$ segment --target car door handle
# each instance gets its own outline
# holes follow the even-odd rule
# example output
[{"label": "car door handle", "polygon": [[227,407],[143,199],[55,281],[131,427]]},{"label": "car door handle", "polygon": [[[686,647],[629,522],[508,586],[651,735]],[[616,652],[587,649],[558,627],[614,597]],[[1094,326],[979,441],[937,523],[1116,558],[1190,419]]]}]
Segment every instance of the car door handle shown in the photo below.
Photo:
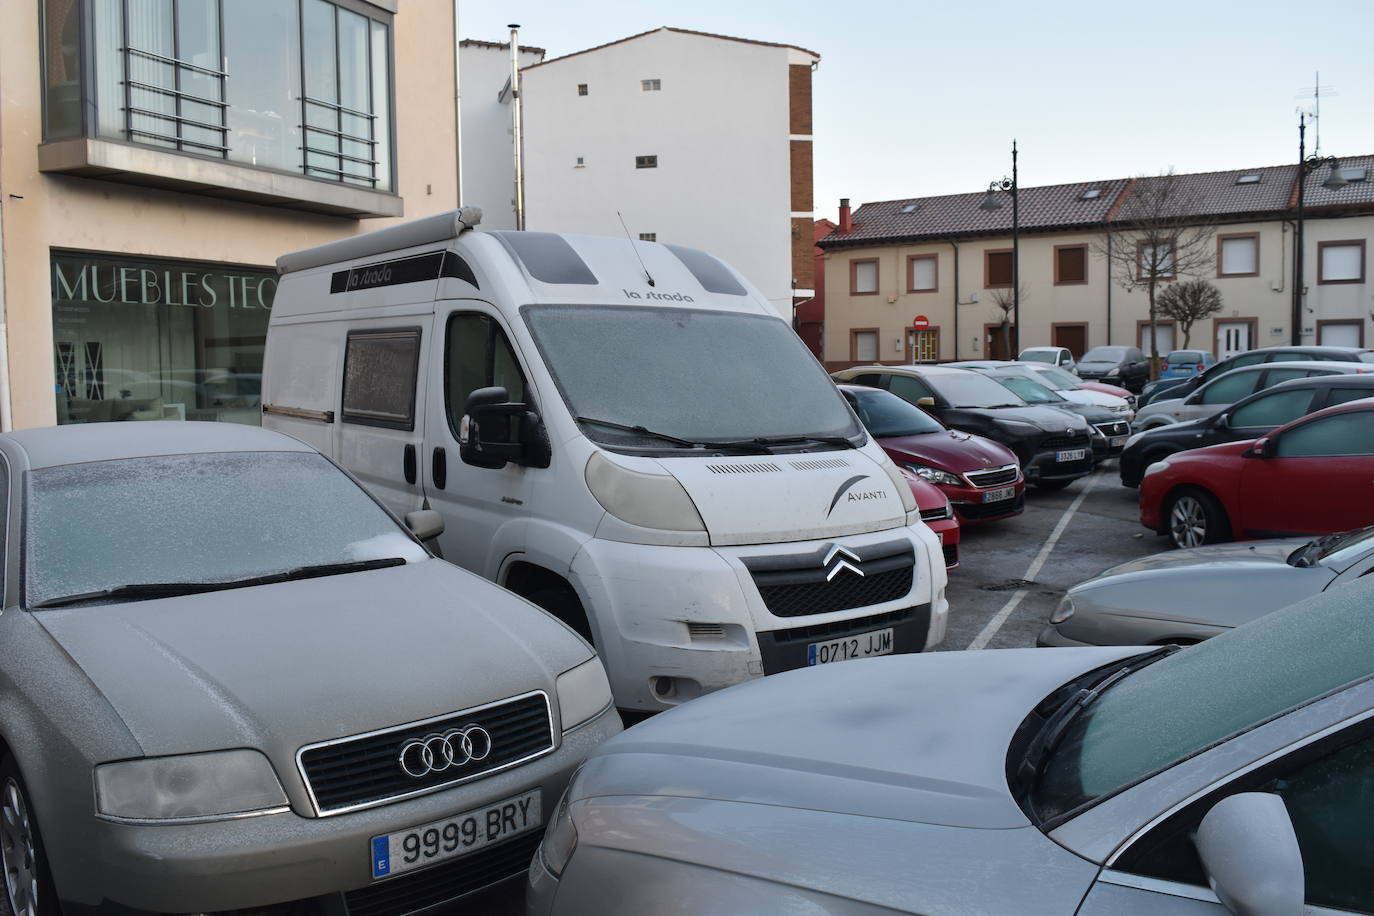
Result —
[{"label": "car door handle", "polygon": [[446,488],[446,455],[444,447],[437,447],[433,450],[432,457],[431,480],[436,488],[441,490]]},{"label": "car door handle", "polygon": [[413,443],[407,443],[404,448],[403,457],[403,475],[406,483],[410,485],[415,485],[417,478],[417,465],[418,461],[416,447]]}]

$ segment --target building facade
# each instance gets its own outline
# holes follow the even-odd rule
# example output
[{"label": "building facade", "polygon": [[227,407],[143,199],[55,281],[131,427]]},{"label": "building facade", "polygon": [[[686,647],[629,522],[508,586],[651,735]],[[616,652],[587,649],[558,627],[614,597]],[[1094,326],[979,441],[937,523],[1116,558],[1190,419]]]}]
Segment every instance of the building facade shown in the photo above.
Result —
[{"label": "building facade", "polygon": [[793,299],[812,296],[813,243],[811,77],[820,56],[792,46],[663,28],[523,68],[522,75],[527,228],[640,238],[704,249],[724,258],[751,280],[786,318],[791,319]]},{"label": "building facade", "polygon": [[[515,213],[512,92],[510,43],[464,39],[459,44],[461,100],[461,178],[463,204],[482,208],[485,229],[515,229]],[[522,68],[541,62],[546,54],[543,49],[521,45],[517,61]]]},{"label": "building facade", "polygon": [[279,254],[454,207],[458,203],[453,4],[440,0],[318,0],[45,0],[0,5],[6,52],[0,56],[0,303],[4,340],[0,350],[0,417],[6,429],[94,420],[191,419],[258,422],[262,356]]},{"label": "building facade", "polygon": [[[872,362],[899,363],[1004,358],[1002,320],[1012,297],[1012,206],[1006,192],[992,197],[979,193],[867,203],[851,214],[843,201],[837,229],[818,243],[827,255],[824,362],[831,369]],[[1110,244],[1133,244],[1132,215],[1158,177],[1021,188],[1019,194],[1020,334],[1008,327],[1009,346],[1064,345],[1078,354],[1098,344],[1135,345],[1151,353],[1151,337],[1160,355],[1184,346],[1183,330],[1166,318],[1150,325],[1147,293],[1122,283],[1120,259],[1107,257]],[[1160,261],[1160,289],[1172,281],[1200,277],[1214,284],[1223,297],[1222,313],[1194,324],[1187,346],[1214,351],[1220,358],[1255,347],[1289,343],[1293,337],[1293,241],[1298,185],[1296,165],[1173,176],[1185,223],[1203,230],[1210,255],[1192,274],[1165,275],[1167,263]],[[1344,188],[1325,188],[1326,168],[1307,175],[1304,185],[1304,287],[1298,336],[1303,342],[1361,346],[1374,339],[1374,290],[1365,265],[1374,229],[1374,155],[1340,159]]]}]

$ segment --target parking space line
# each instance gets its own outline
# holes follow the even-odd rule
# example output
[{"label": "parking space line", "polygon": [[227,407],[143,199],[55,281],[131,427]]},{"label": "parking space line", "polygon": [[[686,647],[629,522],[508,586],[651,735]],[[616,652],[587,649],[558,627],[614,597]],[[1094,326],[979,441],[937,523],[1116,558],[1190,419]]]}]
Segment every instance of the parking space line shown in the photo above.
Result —
[{"label": "parking space line", "polygon": [[[1101,470],[1087,477],[1082,490],[1064,512],[1041,549],[1027,569],[1024,580],[1033,582],[1073,517],[1101,476]],[[997,612],[967,647],[968,651],[984,649],[1028,593],[1028,589],[1020,589],[1014,593],[1004,606]]]}]

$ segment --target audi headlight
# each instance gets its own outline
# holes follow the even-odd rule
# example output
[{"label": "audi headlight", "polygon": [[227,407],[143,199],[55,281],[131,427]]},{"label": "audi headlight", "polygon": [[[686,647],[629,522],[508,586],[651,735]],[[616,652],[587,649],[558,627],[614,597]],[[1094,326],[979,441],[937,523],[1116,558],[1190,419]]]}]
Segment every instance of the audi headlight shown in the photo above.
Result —
[{"label": "audi headlight", "polygon": [[1166,470],[1170,467],[1170,463],[1166,460],[1162,460],[1150,464],[1145,470],[1143,476],[1148,477],[1152,475]]},{"label": "audi headlight", "polygon": [[964,486],[963,481],[953,474],[938,468],[912,463],[908,463],[903,466],[913,473],[932,483],[956,486]]},{"label": "audi headlight", "polygon": [[603,664],[597,656],[558,676],[555,682],[563,730],[567,731],[589,720],[607,709],[612,704],[612,693]]},{"label": "audi headlight", "polygon": [[909,484],[903,477],[899,469],[886,453],[882,451],[879,463],[898,493],[905,513],[911,513],[917,510],[917,504]]},{"label": "audi headlight", "polygon": [[95,769],[97,811],[106,816],[135,820],[212,819],[262,813],[287,806],[288,801],[270,762],[259,751],[241,749],[189,755],[137,759],[99,765]]},{"label": "audi headlight", "polygon": [[539,849],[539,855],[548,871],[557,877],[561,875],[576,848],[578,836],[569,811],[569,798],[576,775],[561,797],[553,818],[547,827]]},{"label": "audi headlight", "polygon": [[600,505],[609,513],[627,523],[647,528],[677,531],[705,531],[705,526],[689,494],[676,478],[667,474],[654,474],[631,470],[615,463],[598,451],[593,453],[586,466],[585,477],[589,489]]},{"label": "audi headlight", "polygon": [[1071,598],[1067,595],[1065,595],[1049,618],[1049,622],[1056,625],[1064,623],[1074,615],[1075,609]]}]

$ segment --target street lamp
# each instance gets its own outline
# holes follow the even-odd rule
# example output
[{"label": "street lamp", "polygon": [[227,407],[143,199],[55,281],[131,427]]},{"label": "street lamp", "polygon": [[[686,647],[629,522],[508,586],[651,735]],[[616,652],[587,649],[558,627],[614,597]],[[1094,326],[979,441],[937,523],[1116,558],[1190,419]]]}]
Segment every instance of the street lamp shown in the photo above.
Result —
[{"label": "street lamp", "polygon": [[1291,344],[1301,345],[1304,251],[1304,203],[1306,176],[1324,165],[1330,165],[1330,174],[1321,185],[1329,190],[1338,190],[1348,184],[1340,168],[1338,159],[1334,156],[1322,157],[1315,155],[1307,157],[1305,151],[1305,113],[1300,118],[1300,138],[1294,248],[1293,286],[1291,312]]},{"label": "street lamp", "polygon": [[1018,196],[1017,161],[1018,152],[1015,139],[1013,140],[1012,151],[1012,176],[990,182],[985,199],[980,205],[980,209],[990,211],[1001,209],[1002,205],[997,192],[1007,192],[1012,198],[1012,227],[1013,245],[1012,258],[1013,314],[1012,321],[1017,349],[1019,350],[1019,204]]}]

